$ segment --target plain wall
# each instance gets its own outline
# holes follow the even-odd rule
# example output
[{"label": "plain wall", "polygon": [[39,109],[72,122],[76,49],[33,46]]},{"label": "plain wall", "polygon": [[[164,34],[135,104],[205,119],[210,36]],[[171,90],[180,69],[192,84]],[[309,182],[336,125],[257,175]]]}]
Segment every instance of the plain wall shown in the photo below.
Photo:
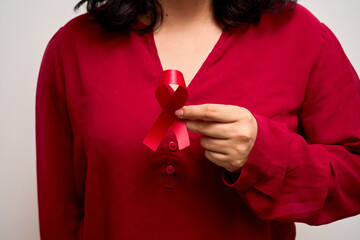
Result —
[{"label": "plain wall", "polygon": [[[76,0],[36,0],[28,1],[24,0],[12,1],[0,0],[0,113],[0,201],[0,239],[9,240],[39,240],[36,186],[35,135],[35,92],[38,72],[42,56],[47,43],[53,34],[67,21],[77,15],[71,10],[76,3]],[[360,74],[360,2],[352,0],[337,1],[333,0],[300,0],[300,3],[309,8],[317,17],[328,25],[337,36],[354,67]],[[339,239],[356,240],[360,239],[360,215],[327,225],[315,227],[311,227],[304,224],[297,224],[298,230],[298,240],[324,239],[331,240]]]}]

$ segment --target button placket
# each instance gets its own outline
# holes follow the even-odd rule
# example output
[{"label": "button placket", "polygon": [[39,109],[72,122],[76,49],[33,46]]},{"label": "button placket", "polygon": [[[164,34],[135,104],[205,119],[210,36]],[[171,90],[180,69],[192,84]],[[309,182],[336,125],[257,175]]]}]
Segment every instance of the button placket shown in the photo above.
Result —
[{"label": "button placket", "polygon": [[169,139],[168,146],[168,154],[165,167],[164,169],[165,179],[165,184],[164,188],[168,189],[172,189],[174,188],[176,177],[175,179],[176,173],[176,159],[177,155],[178,145],[176,141],[172,139]]}]

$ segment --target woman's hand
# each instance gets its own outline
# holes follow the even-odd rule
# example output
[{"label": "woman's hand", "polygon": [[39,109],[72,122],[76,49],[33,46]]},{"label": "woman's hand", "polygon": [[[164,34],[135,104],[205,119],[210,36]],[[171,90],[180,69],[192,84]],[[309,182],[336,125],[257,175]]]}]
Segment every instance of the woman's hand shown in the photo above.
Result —
[{"label": "woman's hand", "polygon": [[187,129],[202,134],[201,142],[201,146],[205,148],[205,155],[207,159],[219,166],[224,168],[230,172],[237,172],[245,164],[256,139],[258,126],[256,120],[249,110],[241,107],[231,105],[209,104],[199,105],[185,106],[175,112],[175,115],[180,118],[186,120]]}]

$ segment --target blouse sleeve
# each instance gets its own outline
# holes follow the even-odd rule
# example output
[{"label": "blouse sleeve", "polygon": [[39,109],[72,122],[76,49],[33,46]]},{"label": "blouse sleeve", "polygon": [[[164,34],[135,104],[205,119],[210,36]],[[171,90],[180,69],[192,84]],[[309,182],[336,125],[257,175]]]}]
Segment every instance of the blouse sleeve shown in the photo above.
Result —
[{"label": "blouse sleeve", "polygon": [[40,233],[41,239],[46,240],[68,240],[77,239],[83,215],[83,203],[77,190],[75,182],[73,154],[73,136],[66,103],[64,83],[56,50],[56,34],[50,41],[45,51],[41,65],[37,83],[36,98],[36,146],[37,168],[38,203],[39,211]]},{"label": "blouse sleeve", "polygon": [[277,122],[260,115],[254,115],[258,123],[258,135],[254,146],[238,178],[233,182],[223,170],[223,182],[236,190],[252,210],[262,219],[292,222],[302,222],[314,225],[324,224],[360,213],[360,81],[337,39],[326,26],[322,24],[323,32],[323,41],[322,52],[310,75],[305,99],[299,115],[301,134],[290,133],[284,123]]}]

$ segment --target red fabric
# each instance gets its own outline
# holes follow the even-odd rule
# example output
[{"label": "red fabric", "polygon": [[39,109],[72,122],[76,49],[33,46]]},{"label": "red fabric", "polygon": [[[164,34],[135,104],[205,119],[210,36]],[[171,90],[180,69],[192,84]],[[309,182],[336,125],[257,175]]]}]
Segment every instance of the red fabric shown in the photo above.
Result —
[{"label": "red fabric", "polygon": [[189,86],[187,105],[210,103],[238,105],[249,109],[257,119],[259,132],[254,147],[246,164],[232,181],[228,173],[205,159],[199,135],[189,131],[191,146],[181,151],[177,150],[175,134],[171,129],[167,132],[156,153],[141,143],[162,110],[154,94],[163,72],[152,34],[139,35],[135,33],[121,34],[107,31],[91,21],[87,14],[68,22],[52,39],[45,52],[39,75],[36,97],[36,128],[38,193],[40,232],[42,240],[151,239],[295,239],[294,221],[318,225],[360,213],[360,85],[359,79],[333,33],[299,4],[293,12],[282,12],[275,15],[264,15],[259,25],[225,31]]}]

